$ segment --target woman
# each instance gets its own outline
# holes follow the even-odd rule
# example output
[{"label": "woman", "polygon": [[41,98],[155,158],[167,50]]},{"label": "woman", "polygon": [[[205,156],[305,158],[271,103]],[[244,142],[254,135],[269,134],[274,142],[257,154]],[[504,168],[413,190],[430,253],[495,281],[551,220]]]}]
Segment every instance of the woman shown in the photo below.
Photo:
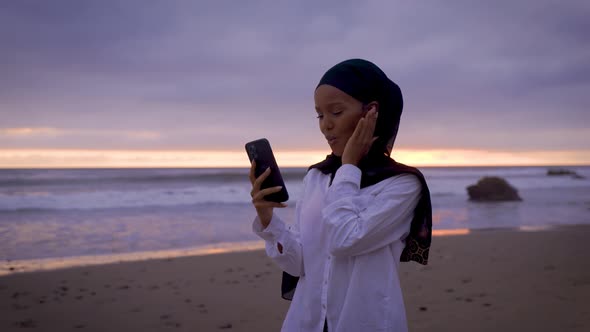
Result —
[{"label": "woman", "polygon": [[284,272],[283,297],[293,298],[281,331],[407,331],[406,315],[398,275],[399,261],[414,260],[426,265],[431,231],[431,209],[429,192],[423,176],[417,169],[397,163],[389,155],[396,137],[403,106],[401,91],[376,65],[365,60],[353,59],[339,63],[325,73],[315,90],[314,98],[320,129],[333,152],[324,161],[311,166],[304,178],[302,195],[296,206],[296,223],[290,228],[273,212],[273,208],[287,205],[264,200],[264,196],[279,191],[278,187],[260,190],[260,185],[269,174],[269,169],[259,177],[254,179],[254,162],[250,173],[252,201],[258,214],[253,223],[253,231],[266,241],[266,253]]}]

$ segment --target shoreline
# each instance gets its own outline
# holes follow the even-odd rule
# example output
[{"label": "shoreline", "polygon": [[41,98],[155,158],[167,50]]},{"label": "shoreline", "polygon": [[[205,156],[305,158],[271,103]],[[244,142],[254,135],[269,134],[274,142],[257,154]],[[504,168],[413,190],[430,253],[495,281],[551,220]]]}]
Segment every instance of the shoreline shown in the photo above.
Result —
[{"label": "shoreline", "polygon": [[[113,254],[77,255],[62,257],[56,257],[8,260],[0,260],[0,277],[21,273],[30,273],[71,268],[119,263],[145,261],[186,257],[203,256],[227,253],[236,253],[260,250],[264,249],[264,243],[261,239],[256,241],[226,242],[173,249],[119,253]],[[518,232],[537,232],[550,231],[556,229],[590,225],[586,224],[565,224],[563,225],[525,226],[515,227],[446,229],[433,230],[433,237],[462,236],[483,232],[511,231]]]},{"label": "shoreline", "polygon": [[246,252],[263,249],[264,243],[260,241],[245,241],[241,242],[230,242],[174,249],[122,253],[112,254],[82,255],[80,256],[56,257],[32,259],[14,260],[5,260],[0,263],[0,277],[20,273],[30,273],[71,268],[119,263],[148,261],[152,260],[202,256],[227,253],[240,252]]}]

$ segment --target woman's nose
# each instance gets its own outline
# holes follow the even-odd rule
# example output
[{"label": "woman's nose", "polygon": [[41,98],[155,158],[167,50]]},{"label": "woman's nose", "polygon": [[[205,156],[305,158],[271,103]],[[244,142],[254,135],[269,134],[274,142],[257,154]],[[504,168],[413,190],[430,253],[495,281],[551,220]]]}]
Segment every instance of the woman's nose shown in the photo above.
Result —
[{"label": "woman's nose", "polygon": [[329,130],[333,129],[334,123],[333,125],[333,121],[331,121],[328,119],[323,119],[322,123],[321,124],[323,130]]}]

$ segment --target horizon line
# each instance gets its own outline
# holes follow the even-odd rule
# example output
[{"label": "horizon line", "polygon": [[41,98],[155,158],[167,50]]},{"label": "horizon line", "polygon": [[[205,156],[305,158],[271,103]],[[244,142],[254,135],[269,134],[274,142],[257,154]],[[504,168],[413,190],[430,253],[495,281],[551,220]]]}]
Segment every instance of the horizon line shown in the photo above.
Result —
[{"label": "horizon line", "polygon": [[[47,169],[100,168],[248,168],[250,163],[245,151],[227,150],[105,150],[63,149],[0,149],[0,169]],[[512,151],[464,149],[393,149],[392,158],[398,162],[417,167],[533,167],[538,166],[545,167],[586,166],[590,165],[590,150],[536,151]],[[275,157],[280,167],[307,167],[325,159],[330,152],[323,150],[275,150]]]},{"label": "horizon line", "polygon": [[[28,170],[45,169],[49,170],[100,169],[247,169],[250,167],[244,166],[142,166],[81,166],[45,167],[41,166],[25,167],[4,167],[0,165],[0,170]],[[528,165],[524,164],[511,165],[507,164],[503,165],[499,164],[481,165],[469,165],[410,165],[417,168],[520,168],[537,167],[554,168],[577,167],[590,167],[590,164],[532,164]],[[310,166],[285,166],[279,168],[281,169],[304,169]]]}]

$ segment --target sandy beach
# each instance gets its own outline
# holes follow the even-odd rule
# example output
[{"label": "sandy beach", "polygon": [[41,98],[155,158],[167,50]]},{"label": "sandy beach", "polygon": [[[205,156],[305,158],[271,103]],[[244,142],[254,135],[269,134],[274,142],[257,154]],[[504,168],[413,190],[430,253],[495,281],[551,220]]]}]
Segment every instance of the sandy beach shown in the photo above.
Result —
[{"label": "sandy beach", "polygon": [[[21,273],[0,277],[0,331],[31,329],[41,331],[160,331],[164,330],[187,331],[278,331],[289,304],[279,296],[280,272],[265,255],[262,250],[246,252],[164,259],[72,268],[52,271]],[[590,249],[590,226],[570,226],[538,231],[495,230],[470,232],[466,235],[434,237],[430,264],[424,267],[414,263],[403,263],[400,271],[410,331],[590,331],[590,262],[585,255]]]}]

